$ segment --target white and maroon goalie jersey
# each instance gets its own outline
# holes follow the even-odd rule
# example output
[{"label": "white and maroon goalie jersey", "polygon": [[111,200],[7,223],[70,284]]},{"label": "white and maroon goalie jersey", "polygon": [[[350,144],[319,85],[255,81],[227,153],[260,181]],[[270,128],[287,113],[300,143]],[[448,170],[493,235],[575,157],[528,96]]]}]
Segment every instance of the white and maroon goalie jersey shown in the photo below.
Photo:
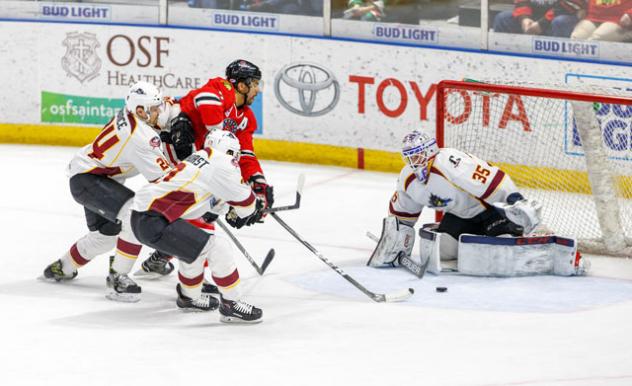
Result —
[{"label": "white and maroon goalie jersey", "polygon": [[71,161],[68,167],[69,177],[82,173],[87,173],[107,176],[121,182],[140,173],[149,181],[153,181],[163,176],[170,167],[162,151],[162,146],[160,138],[156,131],[146,123],[138,119],[123,108],[103,129],[93,142],[81,148]]},{"label": "white and maroon goalie jersey", "polygon": [[407,165],[402,169],[397,184],[397,190],[390,200],[389,213],[405,221],[416,222],[424,206],[442,212],[447,212],[465,219],[471,218],[483,212],[495,202],[505,202],[508,195],[518,191],[510,177],[501,170],[476,157],[452,148],[442,148],[431,163],[429,177],[425,184],[417,178],[411,167]]},{"label": "white and maroon goalie jersey", "polygon": [[147,184],[136,193],[132,209],[139,212],[151,210],[161,214],[171,223],[179,218],[190,219],[198,218],[221,202],[225,202],[234,207],[239,217],[246,217],[255,211],[255,196],[249,186],[243,183],[239,167],[234,158],[210,148],[206,148],[192,154],[184,161],[177,164],[175,168],[156,183]]}]

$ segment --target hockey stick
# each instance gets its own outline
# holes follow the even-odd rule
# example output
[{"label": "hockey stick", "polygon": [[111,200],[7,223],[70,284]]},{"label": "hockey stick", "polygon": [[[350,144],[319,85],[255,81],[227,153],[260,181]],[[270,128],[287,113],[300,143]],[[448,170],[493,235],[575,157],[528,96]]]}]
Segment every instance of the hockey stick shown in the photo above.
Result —
[{"label": "hockey stick", "polygon": [[270,249],[265,258],[261,266],[258,265],[246,250],[239,240],[235,237],[226,225],[220,219],[216,219],[218,224],[225,232],[229,236],[233,242],[250,263],[259,275],[263,275],[265,271],[271,262],[274,257],[275,253],[275,249]]},{"label": "hockey stick", "polygon": [[[411,259],[407,256],[400,255],[399,258],[400,265],[413,274],[419,278],[423,278],[429,262],[428,258],[424,264],[419,264]],[[375,235],[369,231],[365,235],[375,242],[379,242],[379,238]]]},{"label": "hockey stick", "polygon": [[331,262],[314,248],[314,247],[299,235],[275,213],[271,213],[271,216],[295,238],[327,265],[336,272],[373,300],[377,302],[394,302],[403,301],[409,298],[415,291],[411,288],[410,288],[389,294],[378,294],[370,291],[343,271],[342,269]]},{"label": "hockey stick", "polygon": [[300,174],[298,180],[297,186],[295,203],[291,205],[278,207],[268,208],[264,210],[264,213],[273,213],[281,211],[292,210],[300,208],[300,203],[302,195],[303,185],[304,187],[305,178],[304,174]]}]

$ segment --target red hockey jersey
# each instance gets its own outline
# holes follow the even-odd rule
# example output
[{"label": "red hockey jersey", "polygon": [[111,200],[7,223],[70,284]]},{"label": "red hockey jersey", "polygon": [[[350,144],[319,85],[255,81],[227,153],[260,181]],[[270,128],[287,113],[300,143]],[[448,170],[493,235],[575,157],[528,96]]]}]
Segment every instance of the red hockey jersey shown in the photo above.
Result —
[{"label": "red hockey jersey", "polygon": [[258,127],[254,113],[247,104],[237,109],[235,102],[235,91],[233,85],[228,81],[220,77],[210,79],[203,87],[191,91],[179,101],[180,109],[188,115],[193,123],[195,139],[195,148],[199,151],[203,146],[205,137],[209,130],[216,129],[228,130],[235,134],[240,143],[242,155],[239,163],[243,179],[247,181],[251,176],[258,174],[264,175],[262,169],[254,153],[253,140],[253,134]]}]

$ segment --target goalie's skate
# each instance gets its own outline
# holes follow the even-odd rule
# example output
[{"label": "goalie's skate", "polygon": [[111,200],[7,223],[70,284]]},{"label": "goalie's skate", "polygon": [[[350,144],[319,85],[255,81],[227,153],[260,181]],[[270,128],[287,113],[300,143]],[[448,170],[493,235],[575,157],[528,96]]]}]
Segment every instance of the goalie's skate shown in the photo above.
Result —
[{"label": "goalie's skate", "polygon": [[151,256],[141,263],[141,268],[134,273],[135,276],[144,278],[145,279],[156,279],[167,276],[174,270],[174,265],[169,261],[168,256],[158,251],[154,251]]},{"label": "goalie's skate", "polygon": [[43,274],[40,279],[48,281],[56,281],[54,282],[66,281],[74,279],[78,275],[77,270],[74,270],[71,275],[67,275],[63,272],[61,260],[57,260],[45,268]]},{"label": "goalie's skate", "polygon": [[139,286],[125,274],[111,273],[106,280],[107,291],[106,296],[109,300],[124,302],[136,302],[140,301],[141,287]]},{"label": "goalie's skate", "polygon": [[262,321],[262,310],[258,308],[241,301],[234,301],[225,299],[220,296],[221,302],[219,310],[221,315],[220,317],[220,321],[226,323],[258,323]]},{"label": "goalie's skate", "polygon": [[193,299],[183,294],[181,285],[178,283],[176,288],[178,295],[177,301],[176,302],[177,306],[185,311],[193,312],[208,311],[212,311],[218,308],[219,304],[218,299],[214,297],[209,294],[204,294],[199,298]]}]

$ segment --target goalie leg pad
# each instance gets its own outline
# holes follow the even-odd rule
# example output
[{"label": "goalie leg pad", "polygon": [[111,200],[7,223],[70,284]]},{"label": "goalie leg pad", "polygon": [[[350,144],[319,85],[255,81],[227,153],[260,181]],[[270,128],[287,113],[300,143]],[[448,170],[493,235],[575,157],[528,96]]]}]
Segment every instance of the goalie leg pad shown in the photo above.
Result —
[{"label": "goalie leg pad", "polygon": [[570,267],[574,264],[577,251],[577,244],[575,240],[555,236],[533,237],[493,237],[469,235],[465,234],[459,238],[458,257],[458,272],[469,275],[478,276],[506,277],[545,274],[551,274],[568,276],[582,274],[582,270]]},{"label": "goalie leg pad", "polygon": [[419,230],[420,238],[420,257],[422,265],[428,262],[427,271],[436,275],[441,272],[441,260],[453,260],[457,258],[457,254],[458,244],[456,239],[449,234],[436,231],[438,224],[426,224]]},{"label": "goalie leg pad", "polygon": [[367,264],[368,266],[377,267],[384,267],[395,266],[399,264],[398,257],[402,254],[406,256],[410,256],[413,248],[415,236],[414,228],[401,222],[395,217],[390,216],[383,219],[383,226],[380,239]]}]

